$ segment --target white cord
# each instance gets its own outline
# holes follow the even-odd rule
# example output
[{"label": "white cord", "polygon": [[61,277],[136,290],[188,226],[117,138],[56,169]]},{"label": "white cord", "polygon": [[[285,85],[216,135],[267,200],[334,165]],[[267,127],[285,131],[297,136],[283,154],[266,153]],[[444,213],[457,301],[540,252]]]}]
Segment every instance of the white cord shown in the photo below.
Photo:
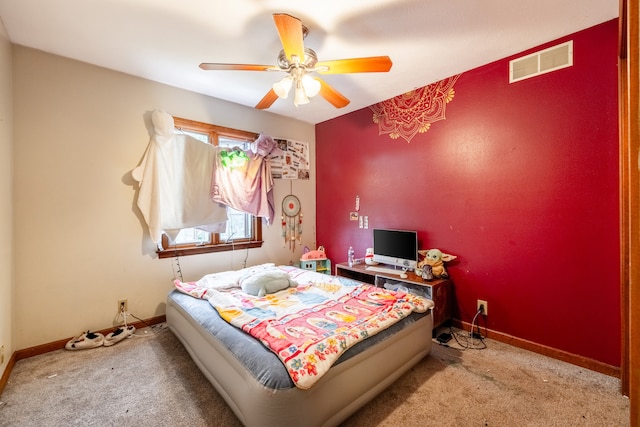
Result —
[{"label": "white cord", "polygon": [[127,321],[127,312],[123,309],[122,308],[121,312],[123,316],[125,330],[129,329],[128,328]]},{"label": "white cord", "polygon": [[245,257],[243,263],[243,268],[246,268],[247,262],[249,251],[249,246],[247,245]]},{"label": "white cord", "polygon": [[481,312],[482,311],[478,310],[473,319],[471,324],[470,333],[470,337],[473,337],[473,333],[474,327],[475,322],[478,316]]},{"label": "white cord", "polygon": [[[185,281],[184,280],[182,274],[179,255],[178,256],[177,248],[177,244],[174,243],[175,263],[172,263],[173,276],[175,280],[175,278],[179,277],[181,282]],[[176,264],[177,266],[177,275],[176,272]]]}]

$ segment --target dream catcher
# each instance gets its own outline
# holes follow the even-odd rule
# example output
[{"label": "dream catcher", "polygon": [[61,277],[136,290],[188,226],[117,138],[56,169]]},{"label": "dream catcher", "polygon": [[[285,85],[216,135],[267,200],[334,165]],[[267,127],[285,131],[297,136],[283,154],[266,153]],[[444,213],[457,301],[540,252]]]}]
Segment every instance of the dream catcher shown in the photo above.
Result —
[{"label": "dream catcher", "polygon": [[301,211],[301,205],[299,200],[295,195],[291,194],[283,198],[282,207],[282,234],[286,246],[288,244],[290,250],[294,251],[296,240],[300,243],[301,241],[302,227],[302,221],[303,215]]}]

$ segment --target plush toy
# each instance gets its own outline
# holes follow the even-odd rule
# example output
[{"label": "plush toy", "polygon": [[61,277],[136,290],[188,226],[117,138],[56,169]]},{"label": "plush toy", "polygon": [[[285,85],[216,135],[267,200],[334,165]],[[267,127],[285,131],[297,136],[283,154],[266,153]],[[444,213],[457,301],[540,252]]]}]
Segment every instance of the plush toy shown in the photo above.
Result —
[{"label": "plush toy", "polygon": [[283,271],[274,269],[257,272],[246,276],[240,279],[239,283],[243,291],[248,294],[260,297],[264,296],[267,294],[274,293],[289,287],[296,287],[299,285],[294,281],[293,281],[287,273]]},{"label": "plush toy", "polygon": [[443,253],[438,249],[431,249],[426,251],[420,249],[418,253],[425,258],[417,264],[417,269],[421,269],[422,267],[426,265],[430,266],[433,276],[437,278],[448,278],[449,276],[445,268],[444,263],[458,258],[455,256]]},{"label": "plush toy", "polygon": [[308,250],[302,255],[301,260],[308,260],[327,259],[326,255],[325,250],[323,246],[319,246],[317,250],[311,251]]},{"label": "plush toy", "polygon": [[373,260],[374,255],[373,248],[367,248],[365,254],[365,263],[368,265],[376,265],[379,263]]}]

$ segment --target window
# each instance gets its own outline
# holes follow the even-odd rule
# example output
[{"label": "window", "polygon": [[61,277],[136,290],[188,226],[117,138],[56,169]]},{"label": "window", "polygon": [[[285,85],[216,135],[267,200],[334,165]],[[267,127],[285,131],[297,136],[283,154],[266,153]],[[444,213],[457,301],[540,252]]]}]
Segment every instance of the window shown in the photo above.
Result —
[{"label": "window", "polygon": [[[182,229],[173,242],[164,234],[161,243],[157,251],[159,258],[163,258],[233,250],[258,247],[262,247],[262,223],[261,219],[252,215],[227,207],[228,222],[226,231],[222,233],[211,233],[193,228]],[[257,139],[257,134],[174,117],[176,132],[187,134],[201,141],[223,147],[248,149],[250,143]]]}]

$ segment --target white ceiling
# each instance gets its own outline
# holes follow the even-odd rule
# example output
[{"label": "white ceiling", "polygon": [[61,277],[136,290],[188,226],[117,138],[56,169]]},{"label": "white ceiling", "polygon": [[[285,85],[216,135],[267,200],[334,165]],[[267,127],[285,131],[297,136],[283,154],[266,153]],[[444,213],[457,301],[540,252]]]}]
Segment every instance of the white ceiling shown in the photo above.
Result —
[{"label": "white ceiling", "polygon": [[0,16],[12,42],[111,69],[253,107],[284,74],[276,72],[232,71],[203,71],[197,66],[202,62],[241,63],[275,65],[281,46],[272,17],[272,13],[287,13],[301,19],[310,32],[304,45],[315,50],[320,60],[389,55],[394,63],[389,73],[363,73],[343,75],[324,75],[323,79],[352,101],[347,107],[338,110],[320,97],[313,98],[309,104],[295,107],[291,98],[277,101],[267,111],[312,123],[318,123],[365,107],[437,81],[617,17],[619,0],[234,0],[0,0]]}]

